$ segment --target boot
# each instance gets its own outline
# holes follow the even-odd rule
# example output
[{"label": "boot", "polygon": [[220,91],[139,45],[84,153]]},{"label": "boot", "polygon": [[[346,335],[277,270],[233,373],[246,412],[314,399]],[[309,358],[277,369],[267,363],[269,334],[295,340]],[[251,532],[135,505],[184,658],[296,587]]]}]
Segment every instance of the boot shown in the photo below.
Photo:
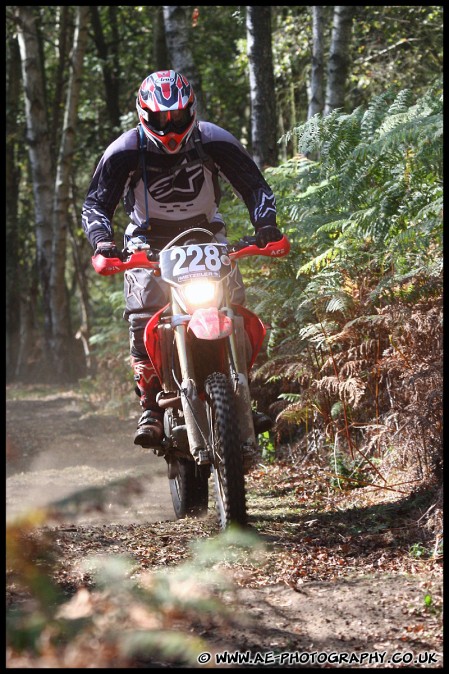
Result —
[{"label": "boot", "polygon": [[255,433],[257,435],[265,432],[271,430],[273,426],[273,422],[271,418],[267,415],[261,412],[253,411],[252,414],[253,421]]},{"label": "boot", "polygon": [[146,410],[140,417],[134,439],[134,444],[147,448],[159,448],[163,437],[163,432],[162,415],[151,410]]},{"label": "boot", "polygon": [[136,392],[140,398],[140,402],[143,412],[138,422],[137,430],[134,437],[134,444],[146,447],[160,447],[163,436],[163,415],[156,401],[156,397],[161,388],[159,380],[153,367],[150,360],[138,360],[132,356],[131,360],[134,371],[134,378],[136,382]]}]

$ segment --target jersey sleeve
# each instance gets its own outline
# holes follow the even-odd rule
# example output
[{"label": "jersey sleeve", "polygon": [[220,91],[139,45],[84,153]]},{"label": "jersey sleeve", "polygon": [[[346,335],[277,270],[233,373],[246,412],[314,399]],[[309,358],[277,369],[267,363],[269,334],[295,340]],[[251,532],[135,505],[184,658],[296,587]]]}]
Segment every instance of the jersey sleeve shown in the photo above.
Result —
[{"label": "jersey sleeve", "polygon": [[114,235],[112,220],[114,214],[132,174],[138,168],[138,151],[136,130],[132,129],[121,136],[108,147],[98,163],[90,184],[87,193],[82,209],[82,227],[94,250],[99,242],[113,241]]},{"label": "jersey sleeve", "polygon": [[251,221],[256,230],[267,225],[276,226],[276,203],[274,194],[253,159],[243,146],[232,134],[218,126],[210,123],[200,122],[200,128],[204,150],[213,159],[219,170],[219,175],[229,183],[235,193],[245,204],[248,210]]}]

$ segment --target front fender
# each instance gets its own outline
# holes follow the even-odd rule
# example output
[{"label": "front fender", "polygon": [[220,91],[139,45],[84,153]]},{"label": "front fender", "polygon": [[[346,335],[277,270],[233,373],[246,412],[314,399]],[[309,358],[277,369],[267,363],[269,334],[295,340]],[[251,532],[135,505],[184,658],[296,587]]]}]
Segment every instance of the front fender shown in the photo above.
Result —
[{"label": "front fender", "polygon": [[194,313],[188,325],[188,330],[191,330],[198,339],[209,340],[215,340],[223,338],[230,335],[233,329],[233,323],[231,319],[214,307],[197,309]]}]

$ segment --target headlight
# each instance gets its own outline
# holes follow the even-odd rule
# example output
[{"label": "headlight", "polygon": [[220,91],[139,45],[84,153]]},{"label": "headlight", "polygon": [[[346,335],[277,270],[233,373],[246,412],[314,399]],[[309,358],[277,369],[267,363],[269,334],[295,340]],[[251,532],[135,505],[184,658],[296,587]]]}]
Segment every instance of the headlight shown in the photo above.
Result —
[{"label": "headlight", "polygon": [[194,281],[183,286],[183,293],[189,305],[197,307],[206,305],[210,303],[214,300],[215,294],[216,283],[205,280],[201,280],[197,281]]}]

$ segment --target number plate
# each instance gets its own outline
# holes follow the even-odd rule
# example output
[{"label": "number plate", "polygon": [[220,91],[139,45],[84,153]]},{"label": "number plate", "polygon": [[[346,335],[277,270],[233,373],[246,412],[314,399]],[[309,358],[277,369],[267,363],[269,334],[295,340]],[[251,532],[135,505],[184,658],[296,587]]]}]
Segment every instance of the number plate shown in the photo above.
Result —
[{"label": "number plate", "polygon": [[227,253],[227,246],[223,244],[190,244],[192,245],[174,247],[160,253],[160,266],[162,278],[169,283],[179,285],[198,278],[211,278],[219,281],[231,273],[231,261]]}]

